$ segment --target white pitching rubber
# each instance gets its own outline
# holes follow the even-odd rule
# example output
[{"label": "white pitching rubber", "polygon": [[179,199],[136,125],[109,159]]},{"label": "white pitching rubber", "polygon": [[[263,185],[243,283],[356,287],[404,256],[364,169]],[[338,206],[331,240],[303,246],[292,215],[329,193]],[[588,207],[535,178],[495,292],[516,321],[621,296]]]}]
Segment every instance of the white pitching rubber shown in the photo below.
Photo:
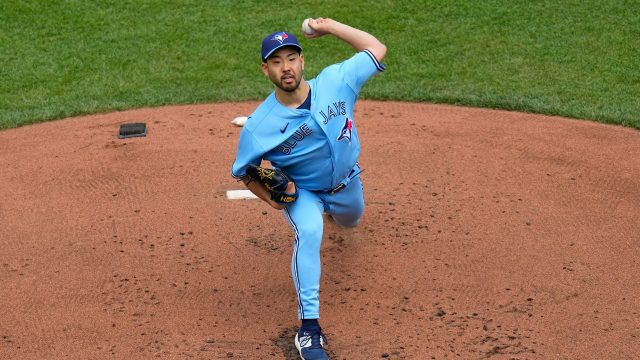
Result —
[{"label": "white pitching rubber", "polygon": [[225,194],[227,194],[227,198],[231,200],[248,199],[257,199],[258,197],[249,190],[230,190]]}]

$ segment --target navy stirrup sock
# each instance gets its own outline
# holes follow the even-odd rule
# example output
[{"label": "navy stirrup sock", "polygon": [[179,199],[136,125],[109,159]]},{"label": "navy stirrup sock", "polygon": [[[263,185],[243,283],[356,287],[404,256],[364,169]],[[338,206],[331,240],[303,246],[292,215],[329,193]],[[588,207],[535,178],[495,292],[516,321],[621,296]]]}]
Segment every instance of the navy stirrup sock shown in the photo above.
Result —
[{"label": "navy stirrup sock", "polygon": [[318,319],[303,319],[302,322],[302,328],[306,328],[306,329],[319,327],[319,324]]}]

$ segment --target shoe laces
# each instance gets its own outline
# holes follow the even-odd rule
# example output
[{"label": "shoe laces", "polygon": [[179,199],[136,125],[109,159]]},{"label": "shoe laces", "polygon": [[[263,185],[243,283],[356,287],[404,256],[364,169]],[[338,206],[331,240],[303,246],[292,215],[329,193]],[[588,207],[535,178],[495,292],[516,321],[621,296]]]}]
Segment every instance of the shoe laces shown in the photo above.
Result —
[{"label": "shoe laces", "polygon": [[301,348],[312,349],[323,349],[323,345],[328,343],[326,338],[322,332],[321,328],[309,328],[300,330],[299,340]]}]

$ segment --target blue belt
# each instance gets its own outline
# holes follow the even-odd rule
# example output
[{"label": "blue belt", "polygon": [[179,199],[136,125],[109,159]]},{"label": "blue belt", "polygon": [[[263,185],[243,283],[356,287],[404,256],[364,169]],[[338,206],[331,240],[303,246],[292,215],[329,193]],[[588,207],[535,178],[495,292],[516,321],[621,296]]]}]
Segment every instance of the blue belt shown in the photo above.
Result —
[{"label": "blue belt", "polygon": [[364,170],[360,168],[359,164],[356,164],[347,177],[343,180],[336,186],[330,190],[326,190],[325,192],[331,195],[335,194],[341,191],[345,188],[347,187],[348,183],[358,175]]}]

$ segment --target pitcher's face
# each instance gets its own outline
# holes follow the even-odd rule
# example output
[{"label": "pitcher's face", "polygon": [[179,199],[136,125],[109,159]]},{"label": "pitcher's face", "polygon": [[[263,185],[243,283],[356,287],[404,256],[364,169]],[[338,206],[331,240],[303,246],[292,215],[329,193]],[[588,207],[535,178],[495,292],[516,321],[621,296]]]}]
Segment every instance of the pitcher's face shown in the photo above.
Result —
[{"label": "pitcher's face", "polygon": [[303,55],[299,53],[297,49],[289,47],[285,47],[278,50],[267,59],[266,63],[262,63],[263,72],[277,87],[286,92],[294,92],[299,86],[302,79],[304,67],[304,59]]}]

